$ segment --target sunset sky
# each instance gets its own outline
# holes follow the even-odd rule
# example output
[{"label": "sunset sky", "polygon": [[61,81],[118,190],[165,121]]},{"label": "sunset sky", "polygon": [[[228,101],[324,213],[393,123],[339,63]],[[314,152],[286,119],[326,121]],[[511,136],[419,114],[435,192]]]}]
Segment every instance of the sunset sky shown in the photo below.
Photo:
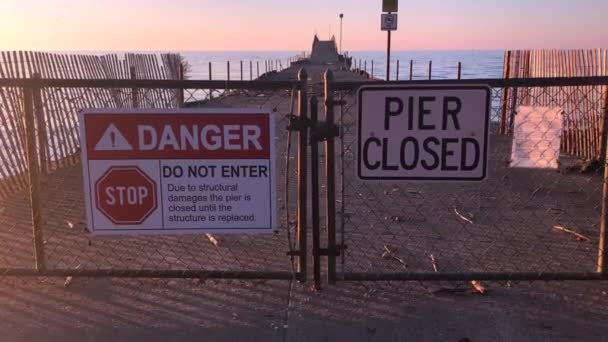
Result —
[{"label": "sunset sky", "polygon": [[[297,1],[275,0],[45,0],[0,0],[0,49],[89,50],[309,50],[314,33],[326,39],[330,31],[338,36],[339,28],[338,13],[345,13],[343,50],[382,50],[385,45],[385,35],[379,28],[381,0],[313,0]],[[393,44],[395,50],[499,49],[512,48],[587,48],[608,46],[608,27],[605,23],[608,12],[608,0],[428,0],[410,1],[400,0],[399,30],[394,33]]]}]

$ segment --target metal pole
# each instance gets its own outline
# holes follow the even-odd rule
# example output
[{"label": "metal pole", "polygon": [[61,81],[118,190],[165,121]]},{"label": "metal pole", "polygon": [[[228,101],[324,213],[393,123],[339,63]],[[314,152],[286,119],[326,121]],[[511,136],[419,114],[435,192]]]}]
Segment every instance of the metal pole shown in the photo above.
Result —
[{"label": "metal pole", "polygon": [[342,46],[343,28],[343,18],[344,16],[341,12],[339,16],[340,18],[340,54],[342,54]]},{"label": "metal pole", "polygon": [[373,80],[374,76],[374,60],[372,60],[371,63],[371,77]]},{"label": "metal pole", "polygon": [[[311,187],[312,231],[312,235],[313,271],[314,287],[317,291],[321,289],[320,260],[320,212],[319,183],[319,142],[316,134],[311,134]],[[317,97],[313,96],[310,100],[310,112],[311,126],[316,126],[318,121],[318,104]]]},{"label": "metal pole", "polygon": [[243,62],[241,59],[240,64],[240,80],[242,81],[244,80],[243,75]]},{"label": "metal pole", "polygon": [[[212,78],[212,62],[209,62],[208,65],[209,73],[209,77],[208,77],[211,82]],[[212,100],[213,98],[213,89],[210,88],[209,91],[209,100]]]},{"label": "metal pole", "polygon": [[[184,88],[179,88],[177,93],[178,97],[177,96],[178,105],[180,108],[184,106]],[[184,67],[183,63],[180,63],[179,66],[179,78],[180,80],[184,80],[185,75],[184,74]]]},{"label": "metal pole", "polygon": [[[326,187],[326,216],[327,238],[327,247],[328,251],[327,262],[327,279],[329,284],[335,283],[336,275],[336,255],[334,254],[336,250],[336,223],[335,219],[336,209],[335,210],[336,200],[335,171],[335,143],[334,138],[328,138],[325,143],[325,165]],[[325,74],[325,116],[326,123],[330,126],[334,124],[334,93],[332,89],[332,84],[334,77],[332,70],[327,70]]]},{"label": "metal pole", "polygon": [[250,80],[253,80],[253,64],[251,60],[250,59],[249,66],[250,76]]},{"label": "metal pole", "polygon": [[461,72],[462,66],[461,62],[458,62],[458,66],[457,79],[460,80],[461,78]]},{"label": "metal pole", "polygon": [[600,272],[604,276],[608,275],[608,197],[608,150],[607,146],[608,142],[608,137],[606,133],[606,127],[608,124],[608,91],[605,92],[605,105],[603,117],[602,148],[604,168],[604,173],[602,191],[601,216],[600,229],[600,233],[598,245],[598,251],[597,272]]},{"label": "metal pole", "polygon": [[[387,46],[386,65],[386,81],[390,81],[390,64],[391,44],[391,31],[390,28],[387,32]],[[372,68],[372,78],[373,76],[373,66]],[[389,15],[391,14],[389,11]]]},{"label": "metal pole", "polygon": [[428,75],[428,79],[431,80],[432,78],[432,60],[429,60]]},{"label": "metal pole", "polygon": [[409,80],[413,80],[413,60],[410,60],[409,76]]},{"label": "metal pole", "polygon": [[[297,223],[298,230],[299,252],[298,274],[301,282],[306,282],[307,266],[307,186],[307,162],[308,135],[307,128],[305,127],[298,132],[298,161],[297,165],[298,185],[298,200]],[[305,69],[301,69],[298,74],[298,79],[300,84],[300,88],[298,94],[298,115],[301,123],[307,122],[308,111],[307,96],[307,84],[308,76]]]},{"label": "metal pole", "polygon": [[42,233],[42,224],[40,214],[39,172],[39,167],[37,159],[37,155],[34,108],[33,101],[33,91],[30,87],[23,90],[23,106],[25,115],[27,155],[28,165],[29,191],[31,207],[32,221],[32,228],[34,244],[34,256],[35,266],[37,271],[45,271],[46,265],[44,251],[44,245]]},{"label": "metal pole", "polygon": [[400,62],[398,58],[396,68],[396,79],[397,81],[399,80],[399,76]]}]

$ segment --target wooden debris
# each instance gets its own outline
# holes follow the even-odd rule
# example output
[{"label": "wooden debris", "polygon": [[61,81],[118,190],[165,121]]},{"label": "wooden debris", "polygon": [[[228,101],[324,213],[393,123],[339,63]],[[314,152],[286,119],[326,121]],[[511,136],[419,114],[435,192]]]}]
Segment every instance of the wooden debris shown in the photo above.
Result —
[{"label": "wooden debris", "polygon": [[382,254],[382,258],[385,259],[391,259],[397,261],[402,264],[404,268],[407,268],[407,264],[405,261],[394,254],[394,251],[391,251],[385,244],[384,247],[384,251]]},{"label": "wooden debris", "polygon": [[536,188],[534,191],[533,191],[531,196],[534,197],[536,194],[537,193],[541,190],[541,187]]},{"label": "wooden debris", "polygon": [[486,291],[484,286],[482,285],[480,281],[474,280],[472,280],[471,283],[472,286],[475,291],[481,294],[485,294]]},{"label": "wooden debris", "polygon": [[456,208],[454,208],[453,211],[456,216],[462,220],[468,223],[473,224],[475,223],[470,219],[460,214]]},{"label": "wooden debris", "polygon": [[578,241],[582,240],[590,242],[592,240],[589,238],[579,233],[566,228],[561,226],[556,225],[552,227],[555,229],[566,233],[568,233],[575,236]]},{"label": "wooden debris", "polygon": [[66,221],[67,226],[71,229],[72,229],[74,228],[74,224],[70,221]]},{"label": "wooden debris", "polygon": [[219,241],[211,234],[207,233],[205,234],[207,238],[213,245],[217,247],[219,246]]},{"label": "wooden debris", "polygon": [[433,254],[430,254],[430,257],[434,271],[437,273],[439,272],[438,267],[437,261],[436,260]]}]

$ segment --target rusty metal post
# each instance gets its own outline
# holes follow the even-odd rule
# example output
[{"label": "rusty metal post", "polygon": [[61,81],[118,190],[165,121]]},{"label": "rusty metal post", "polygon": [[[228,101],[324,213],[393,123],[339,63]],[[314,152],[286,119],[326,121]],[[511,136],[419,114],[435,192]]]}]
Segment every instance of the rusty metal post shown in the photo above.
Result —
[{"label": "rusty metal post", "polygon": [[[315,290],[321,290],[321,285],[320,258],[321,254],[320,247],[320,210],[319,177],[319,142],[317,134],[311,134],[311,166],[311,192],[312,226],[312,238],[313,272],[314,286]],[[310,121],[312,127],[316,127],[318,123],[318,101],[316,96],[313,96],[310,100]]]},{"label": "rusty metal post", "polygon": [[[139,101],[138,88],[134,87],[131,89],[132,99],[132,107],[135,108],[139,108]],[[136,70],[134,66],[130,66],[130,78],[133,80],[137,79],[136,78]]]},{"label": "rusty metal post", "polygon": [[[39,87],[33,87],[32,89],[34,112],[36,123],[36,127],[35,131],[37,136],[38,151],[39,169],[42,174],[46,174],[49,170],[47,162],[50,162],[46,126],[41,90]],[[40,74],[36,72],[32,76],[33,79],[39,79],[41,78]]]},{"label": "rusty metal post", "polygon": [[[208,77],[210,82],[213,79],[212,74],[212,62],[209,62],[208,65],[209,77]],[[213,98],[213,89],[210,88],[209,91],[209,100],[212,100]]]},{"label": "rusty metal post", "polygon": [[[334,138],[328,138],[325,143],[325,166],[326,188],[326,218],[327,240],[327,248],[328,252],[327,261],[327,280],[329,284],[334,284],[336,277],[336,257],[335,252],[337,251],[336,244],[336,207],[335,164],[335,145]],[[325,107],[325,119],[328,126],[334,125],[334,111],[335,107],[334,96],[334,92],[332,88],[332,83],[334,79],[334,73],[330,70],[326,70],[324,79],[325,86],[324,89],[325,97],[324,101]]]},{"label": "rusty metal post", "polygon": [[[301,282],[305,282],[307,277],[307,189],[308,185],[307,180],[308,174],[307,170],[308,138],[308,132],[305,126],[298,133],[298,161],[297,165],[298,185],[298,203],[297,222],[298,230],[299,252],[298,274]],[[308,76],[305,69],[301,69],[298,74],[299,85],[298,98],[298,115],[300,122],[304,125],[308,118],[307,87]]]},{"label": "rusty metal post", "polygon": [[598,245],[598,251],[597,272],[601,273],[604,278],[608,278],[608,153],[606,127],[608,124],[608,89],[605,95],[605,98],[603,120],[603,130],[602,135],[603,139],[602,143],[604,171],[602,190],[601,216],[600,229],[600,233]]},{"label": "rusty metal post", "polygon": [[33,91],[30,87],[23,89],[23,104],[25,120],[27,156],[28,166],[28,171],[29,193],[31,206],[32,220],[32,227],[34,246],[34,253],[35,267],[37,271],[42,271],[46,270],[46,264],[44,252],[42,226],[40,208],[39,175],[39,169],[36,142],[36,121],[34,111]]}]

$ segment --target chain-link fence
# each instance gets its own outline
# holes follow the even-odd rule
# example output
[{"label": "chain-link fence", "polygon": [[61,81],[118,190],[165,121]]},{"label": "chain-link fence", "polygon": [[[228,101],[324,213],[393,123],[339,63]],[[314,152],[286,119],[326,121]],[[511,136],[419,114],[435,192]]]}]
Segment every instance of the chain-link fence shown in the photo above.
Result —
[{"label": "chain-link fence", "polygon": [[[602,227],[602,205],[606,199],[602,191],[605,181],[602,161],[576,158],[588,154],[572,153],[574,146],[588,146],[582,141],[593,142],[594,149],[589,148],[589,157],[601,155],[590,153],[606,145],[605,127],[607,78],[582,79],[539,79],[418,82],[426,85],[467,84],[488,84],[492,89],[487,179],[480,182],[440,182],[386,181],[365,182],[357,178],[357,88],[371,83],[351,82],[335,82],[330,84],[329,102],[337,104],[336,119],[341,131],[335,154],[336,174],[336,245],[329,244],[329,249],[342,250],[333,267],[331,259],[327,268],[336,267],[336,273],[329,275],[330,280],[385,280],[562,279],[597,279],[602,278],[604,233]],[[404,157],[411,163],[414,152],[410,151]],[[593,93],[592,99],[583,95]]]},{"label": "chain-link fence", "polygon": [[[298,189],[302,186],[296,178],[299,152],[296,136],[286,129],[290,116],[304,112],[297,95],[305,97],[306,81],[272,82],[253,81],[249,82],[194,81],[3,79],[0,86],[22,96],[23,109],[15,112],[23,120],[26,134],[23,138],[28,164],[23,170],[28,188],[2,201],[0,213],[0,275],[61,275],[145,277],[253,278],[276,279],[302,279],[305,275],[305,248],[298,242],[307,231],[297,228]],[[251,235],[225,235],[217,234],[101,237],[89,235],[86,227],[82,172],[79,156],[80,146],[77,125],[77,111],[88,107],[111,108],[127,108],[230,107],[271,109],[276,118],[277,199],[278,230],[273,234]],[[53,106],[41,106],[36,103],[54,98]],[[49,147],[63,154],[40,154]],[[59,165],[49,172],[42,172],[51,163]],[[209,92],[217,95],[209,101]],[[40,115],[46,120],[35,120]]]}]

